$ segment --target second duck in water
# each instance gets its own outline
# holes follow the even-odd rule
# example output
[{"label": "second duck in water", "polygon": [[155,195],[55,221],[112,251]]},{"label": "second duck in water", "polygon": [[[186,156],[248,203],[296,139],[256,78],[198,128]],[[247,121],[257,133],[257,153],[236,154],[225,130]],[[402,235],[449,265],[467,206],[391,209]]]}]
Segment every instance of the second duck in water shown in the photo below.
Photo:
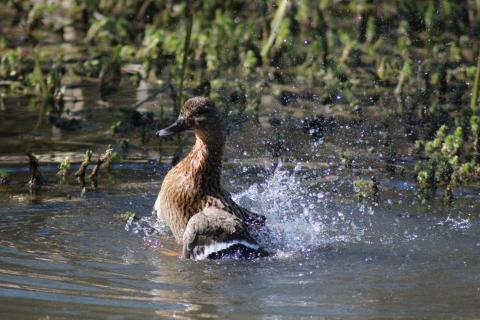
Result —
[{"label": "second duck in water", "polygon": [[158,137],[168,137],[186,130],[193,130],[196,138],[195,145],[188,155],[166,174],[153,209],[157,216],[165,221],[170,228],[177,242],[183,246],[182,253],[185,258],[199,259],[210,258],[219,258],[232,255],[236,257],[252,257],[265,256],[266,253],[251,236],[248,229],[252,227],[263,226],[266,217],[254,213],[236,204],[227,192],[223,190],[220,183],[222,159],[225,138],[224,133],[224,121],[222,115],[210,99],[203,97],[195,97],[186,101],[177,120],[170,126],[157,132]]}]

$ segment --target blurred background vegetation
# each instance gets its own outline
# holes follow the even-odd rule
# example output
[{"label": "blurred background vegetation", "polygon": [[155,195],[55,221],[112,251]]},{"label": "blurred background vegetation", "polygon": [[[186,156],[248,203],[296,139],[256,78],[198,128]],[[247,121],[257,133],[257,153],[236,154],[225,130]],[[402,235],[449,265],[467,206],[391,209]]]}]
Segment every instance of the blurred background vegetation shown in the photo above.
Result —
[{"label": "blurred background vegetation", "polygon": [[[479,67],[477,62],[480,26],[480,0],[377,1],[373,0],[223,1],[117,0],[84,1],[72,0],[7,0],[0,3],[0,92],[2,101],[8,97],[33,97],[40,99],[52,109],[61,111],[66,88],[85,83],[95,83],[105,101],[126,81],[131,86],[138,86],[141,82],[157,85],[168,92],[173,115],[187,97],[194,95],[208,95],[227,112],[257,118],[262,105],[262,96],[268,93],[276,97],[282,105],[310,103],[318,116],[328,109],[333,115],[354,121],[366,118],[401,128],[417,161],[415,176],[421,192],[427,197],[440,185],[445,187],[445,199],[451,196],[451,189],[460,183],[478,182],[480,175],[480,126],[478,118]],[[306,121],[307,131],[314,134],[327,123],[316,118]],[[392,145],[390,160],[395,163],[395,145]],[[112,130],[118,129],[123,123],[113,123]],[[141,114],[136,122],[147,121]]]}]

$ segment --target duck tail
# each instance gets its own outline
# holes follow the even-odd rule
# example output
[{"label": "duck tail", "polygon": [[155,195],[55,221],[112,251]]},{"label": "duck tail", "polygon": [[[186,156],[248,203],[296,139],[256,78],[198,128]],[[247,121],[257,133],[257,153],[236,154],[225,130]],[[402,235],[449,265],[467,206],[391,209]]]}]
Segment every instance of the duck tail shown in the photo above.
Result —
[{"label": "duck tail", "polygon": [[183,234],[183,257],[189,259],[194,259],[198,260],[207,259],[240,258],[254,258],[268,255],[261,249],[259,245],[250,235],[245,224],[236,216],[226,211],[213,207],[209,207],[191,217]]}]

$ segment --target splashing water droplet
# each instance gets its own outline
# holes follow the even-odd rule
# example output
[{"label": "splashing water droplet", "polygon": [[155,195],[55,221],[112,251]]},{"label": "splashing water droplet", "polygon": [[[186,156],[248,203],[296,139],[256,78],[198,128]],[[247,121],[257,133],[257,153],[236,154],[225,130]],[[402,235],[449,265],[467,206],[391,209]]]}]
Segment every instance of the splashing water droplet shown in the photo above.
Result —
[{"label": "splashing water droplet", "polygon": [[264,230],[255,232],[255,236],[262,245],[275,253],[276,257],[286,257],[299,252],[308,252],[328,247],[336,243],[353,242],[359,241],[364,233],[363,223],[354,223],[350,214],[342,211],[333,211],[328,208],[329,204],[324,192],[312,192],[301,185],[305,179],[299,165],[291,172],[283,168],[280,162],[272,175],[265,182],[252,185],[244,192],[234,195],[234,200],[243,205],[248,206],[267,217],[267,224]]},{"label": "splashing water droplet", "polygon": [[145,244],[151,248],[158,248],[163,246],[162,241],[158,237],[159,234],[163,234],[168,233],[168,227],[160,220],[159,220],[154,216],[147,217],[143,217],[139,219],[135,219],[134,217],[130,217],[127,221],[125,225],[125,230],[133,234],[142,236]]}]

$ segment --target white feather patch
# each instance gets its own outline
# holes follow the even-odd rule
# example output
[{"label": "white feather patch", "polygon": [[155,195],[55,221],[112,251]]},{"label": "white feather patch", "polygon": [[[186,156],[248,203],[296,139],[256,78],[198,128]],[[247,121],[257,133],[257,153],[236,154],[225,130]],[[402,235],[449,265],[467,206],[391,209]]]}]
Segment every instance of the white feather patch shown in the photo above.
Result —
[{"label": "white feather patch", "polygon": [[251,249],[255,250],[259,250],[259,246],[243,240],[232,240],[234,241],[224,242],[218,242],[205,246],[204,245],[204,249],[203,253],[199,254],[194,257],[195,260],[203,260],[207,258],[210,254],[224,250],[230,248],[231,246],[239,244]]}]

